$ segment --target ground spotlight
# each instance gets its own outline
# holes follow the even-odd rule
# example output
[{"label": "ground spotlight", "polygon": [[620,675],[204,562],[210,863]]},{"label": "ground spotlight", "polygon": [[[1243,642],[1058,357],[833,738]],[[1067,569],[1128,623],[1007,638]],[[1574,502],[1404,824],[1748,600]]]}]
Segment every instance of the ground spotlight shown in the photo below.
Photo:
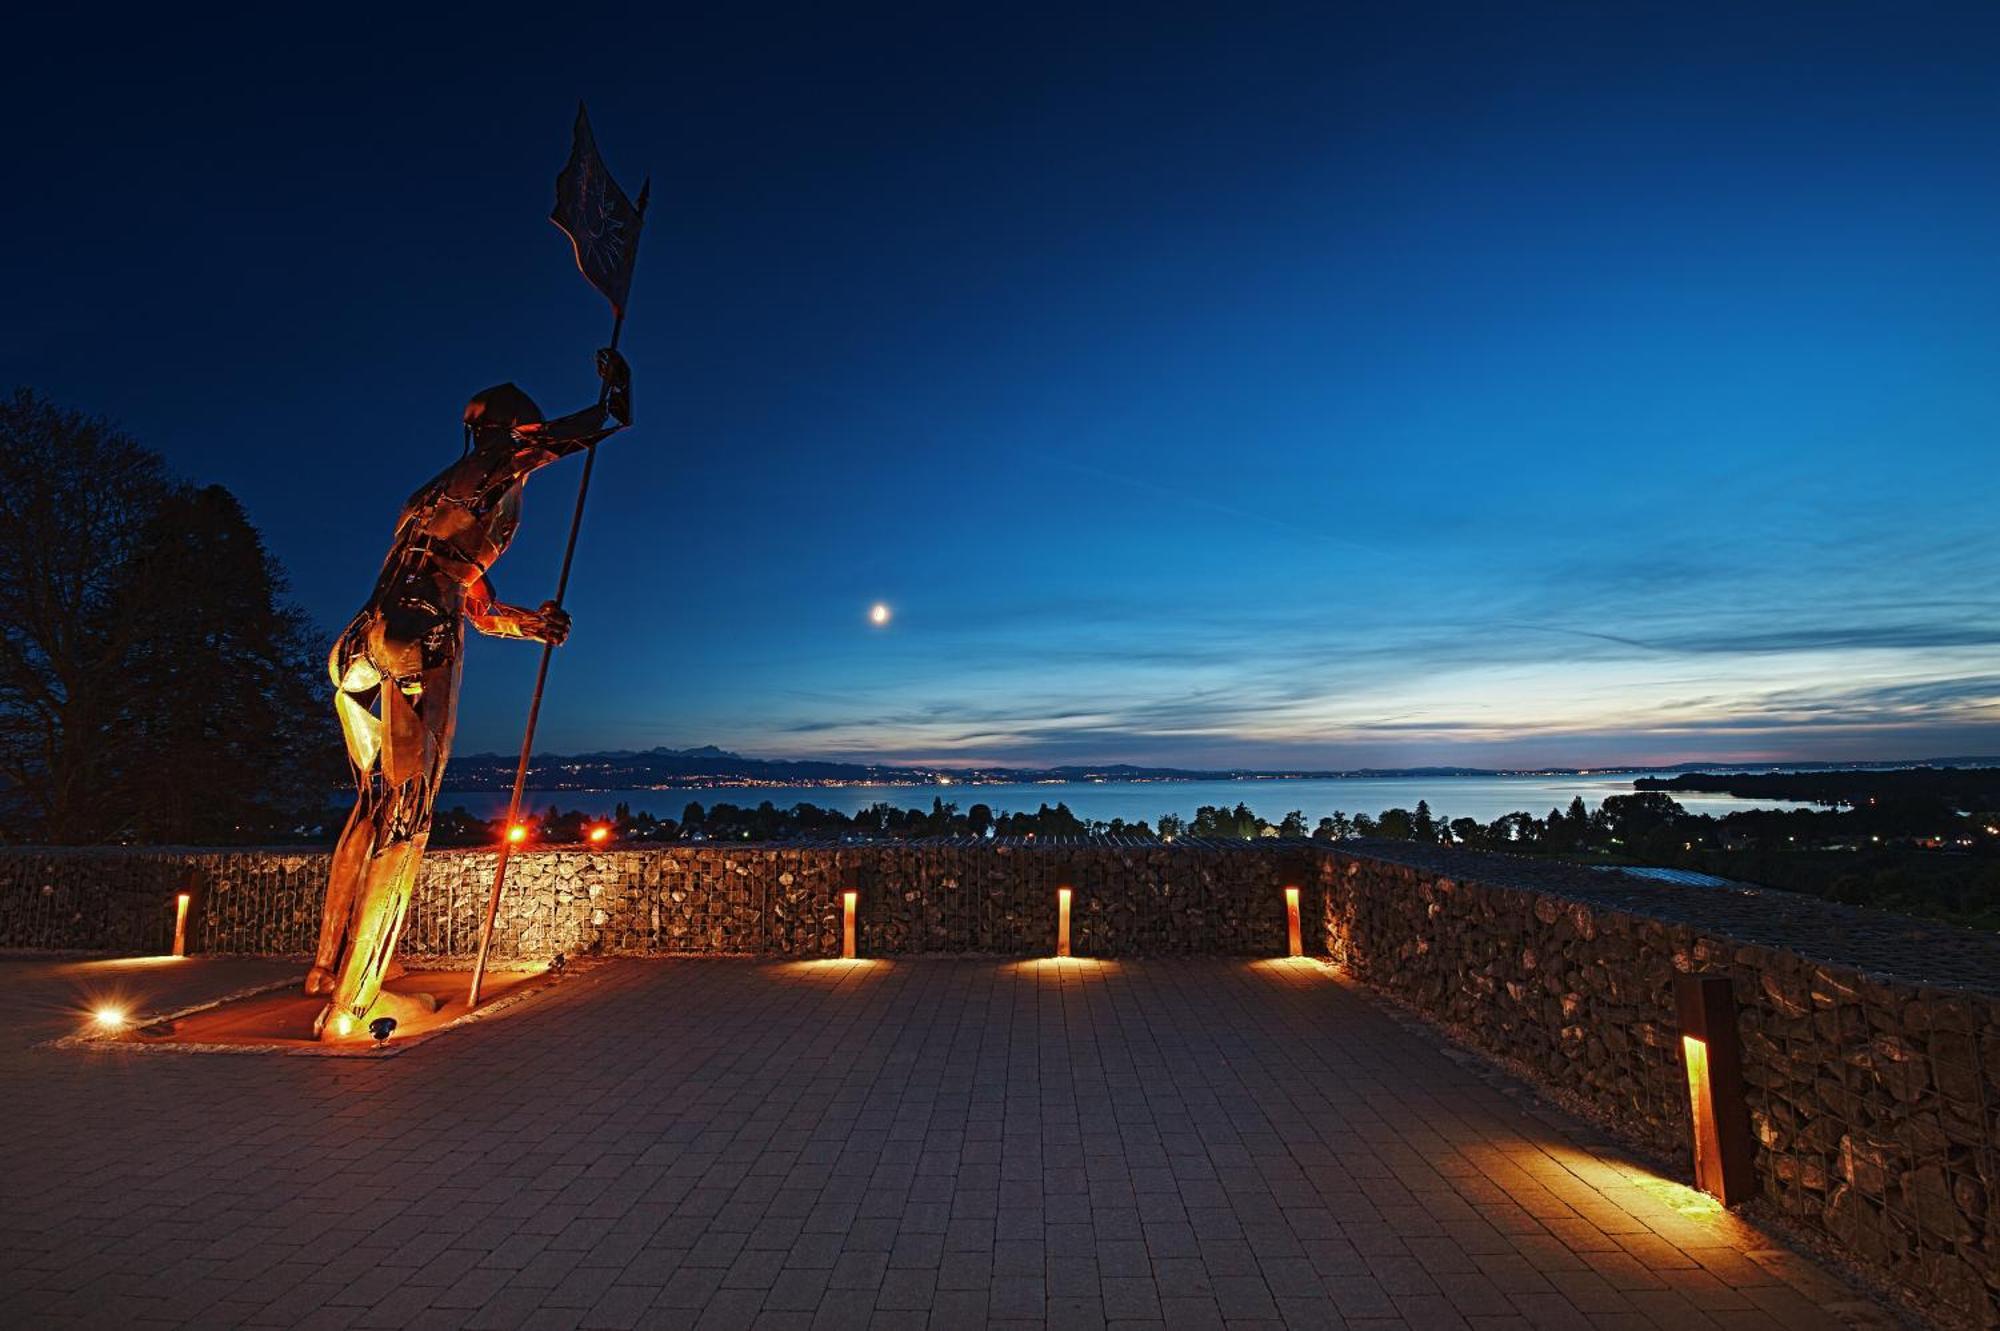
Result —
[{"label": "ground spotlight", "polygon": [[108,1030],[122,1029],[126,1022],[126,1012],[115,1006],[105,1005],[96,1008],[93,1014],[93,1020],[98,1027]]},{"label": "ground spotlight", "polygon": [[525,824],[516,823],[509,827],[506,836],[510,843],[518,844],[526,840],[528,829]]}]

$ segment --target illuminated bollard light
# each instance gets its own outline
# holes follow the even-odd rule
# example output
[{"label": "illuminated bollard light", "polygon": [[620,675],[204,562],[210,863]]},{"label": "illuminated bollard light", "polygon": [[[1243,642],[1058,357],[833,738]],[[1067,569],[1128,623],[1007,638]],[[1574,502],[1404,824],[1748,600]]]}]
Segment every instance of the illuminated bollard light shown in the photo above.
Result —
[{"label": "illuminated bollard light", "polygon": [[172,957],[181,958],[186,957],[186,927],[191,899],[191,893],[183,892],[176,896],[176,918],[172,952]]},{"label": "illuminated bollard light", "polygon": [[1300,888],[1288,885],[1284,890],[1287,920],[1288,942],[1288,956],[1295,958],[1303,956],[1300,905]]},{"label": "illuminated bollard light", "polygon": [[1059,888],[1057,893],[1058,917],[1056,956],[1060,958],[1067,958],[1071,956],[1071,917],[1072,889],[1066,886]]},{"label": "illuminated bollard light", "polygon": [[1747,1200],[1756,1190],[1748,1110],[1743,1080],[1736,1010],[1731,983],[1726,976],[1680,974],[1675,977],[1675,995],[1691,1108],[1695,1185],[1729,1207]]},{"label": "illuminated bollard light", "polygon": [[854,890],[847,890],[842,893],[843,913],[842,958],[848,960],[857,959],[857,914],[858,892]]}]

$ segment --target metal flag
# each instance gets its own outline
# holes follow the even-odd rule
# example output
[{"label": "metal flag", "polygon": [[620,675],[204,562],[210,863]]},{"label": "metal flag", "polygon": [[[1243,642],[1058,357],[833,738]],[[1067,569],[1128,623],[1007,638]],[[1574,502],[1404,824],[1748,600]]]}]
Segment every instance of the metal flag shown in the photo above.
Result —
[{"label": "metal flag", "polygon": [[556,202],[549,218],[570,238],[580,272],[611,304],[615,314],[622,319],[633,272],[649,186],[643,189],[635,207],[613,178],[598,151],[583,103],[579,103],[570,158],[556,179]]}]

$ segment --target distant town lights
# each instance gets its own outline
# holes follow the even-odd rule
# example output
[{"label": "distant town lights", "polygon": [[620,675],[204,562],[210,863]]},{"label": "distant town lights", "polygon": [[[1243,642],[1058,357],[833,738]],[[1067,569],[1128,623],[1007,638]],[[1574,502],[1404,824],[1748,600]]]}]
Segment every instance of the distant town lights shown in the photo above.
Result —
[{"label": "distant town lights", "polygon": [[879,627],[888,624],[891,618],[891,611],[887,604],[882,602],[876,602],[871,607],[868,613],[870,623]]}]

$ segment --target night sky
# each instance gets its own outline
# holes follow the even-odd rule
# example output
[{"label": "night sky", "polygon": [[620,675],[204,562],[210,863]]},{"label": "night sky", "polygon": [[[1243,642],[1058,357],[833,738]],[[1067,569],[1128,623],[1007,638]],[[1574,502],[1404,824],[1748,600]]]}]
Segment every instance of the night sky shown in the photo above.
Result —
[{"label": "night sky", "polygon": [[[608,313],[545,218],[580,95],[614,172],[654,198],[627,333],[641,424],[602,450],[541,734],[551,751],[715,743],[762,755],[1332,766],[1999,754],[2000,21],[1992,7],[1581,5],[1205,14],[978,8],[711,14],[566,5],[430,28],[354,10],[247,10],[234,20],[120,19],[12,32],[0,378],[116,419],[189,478],[236,491],[329,634],[368,593],[402,498],[457,454],[464,399],[512,378],[553,414],[591,402]],[[516,746],[537,649],[475,638],[460,719],[460,752]],[[502,598],[530,605],[552,592],[579,462],[535,478],[522,535],[493,577]]]}]

